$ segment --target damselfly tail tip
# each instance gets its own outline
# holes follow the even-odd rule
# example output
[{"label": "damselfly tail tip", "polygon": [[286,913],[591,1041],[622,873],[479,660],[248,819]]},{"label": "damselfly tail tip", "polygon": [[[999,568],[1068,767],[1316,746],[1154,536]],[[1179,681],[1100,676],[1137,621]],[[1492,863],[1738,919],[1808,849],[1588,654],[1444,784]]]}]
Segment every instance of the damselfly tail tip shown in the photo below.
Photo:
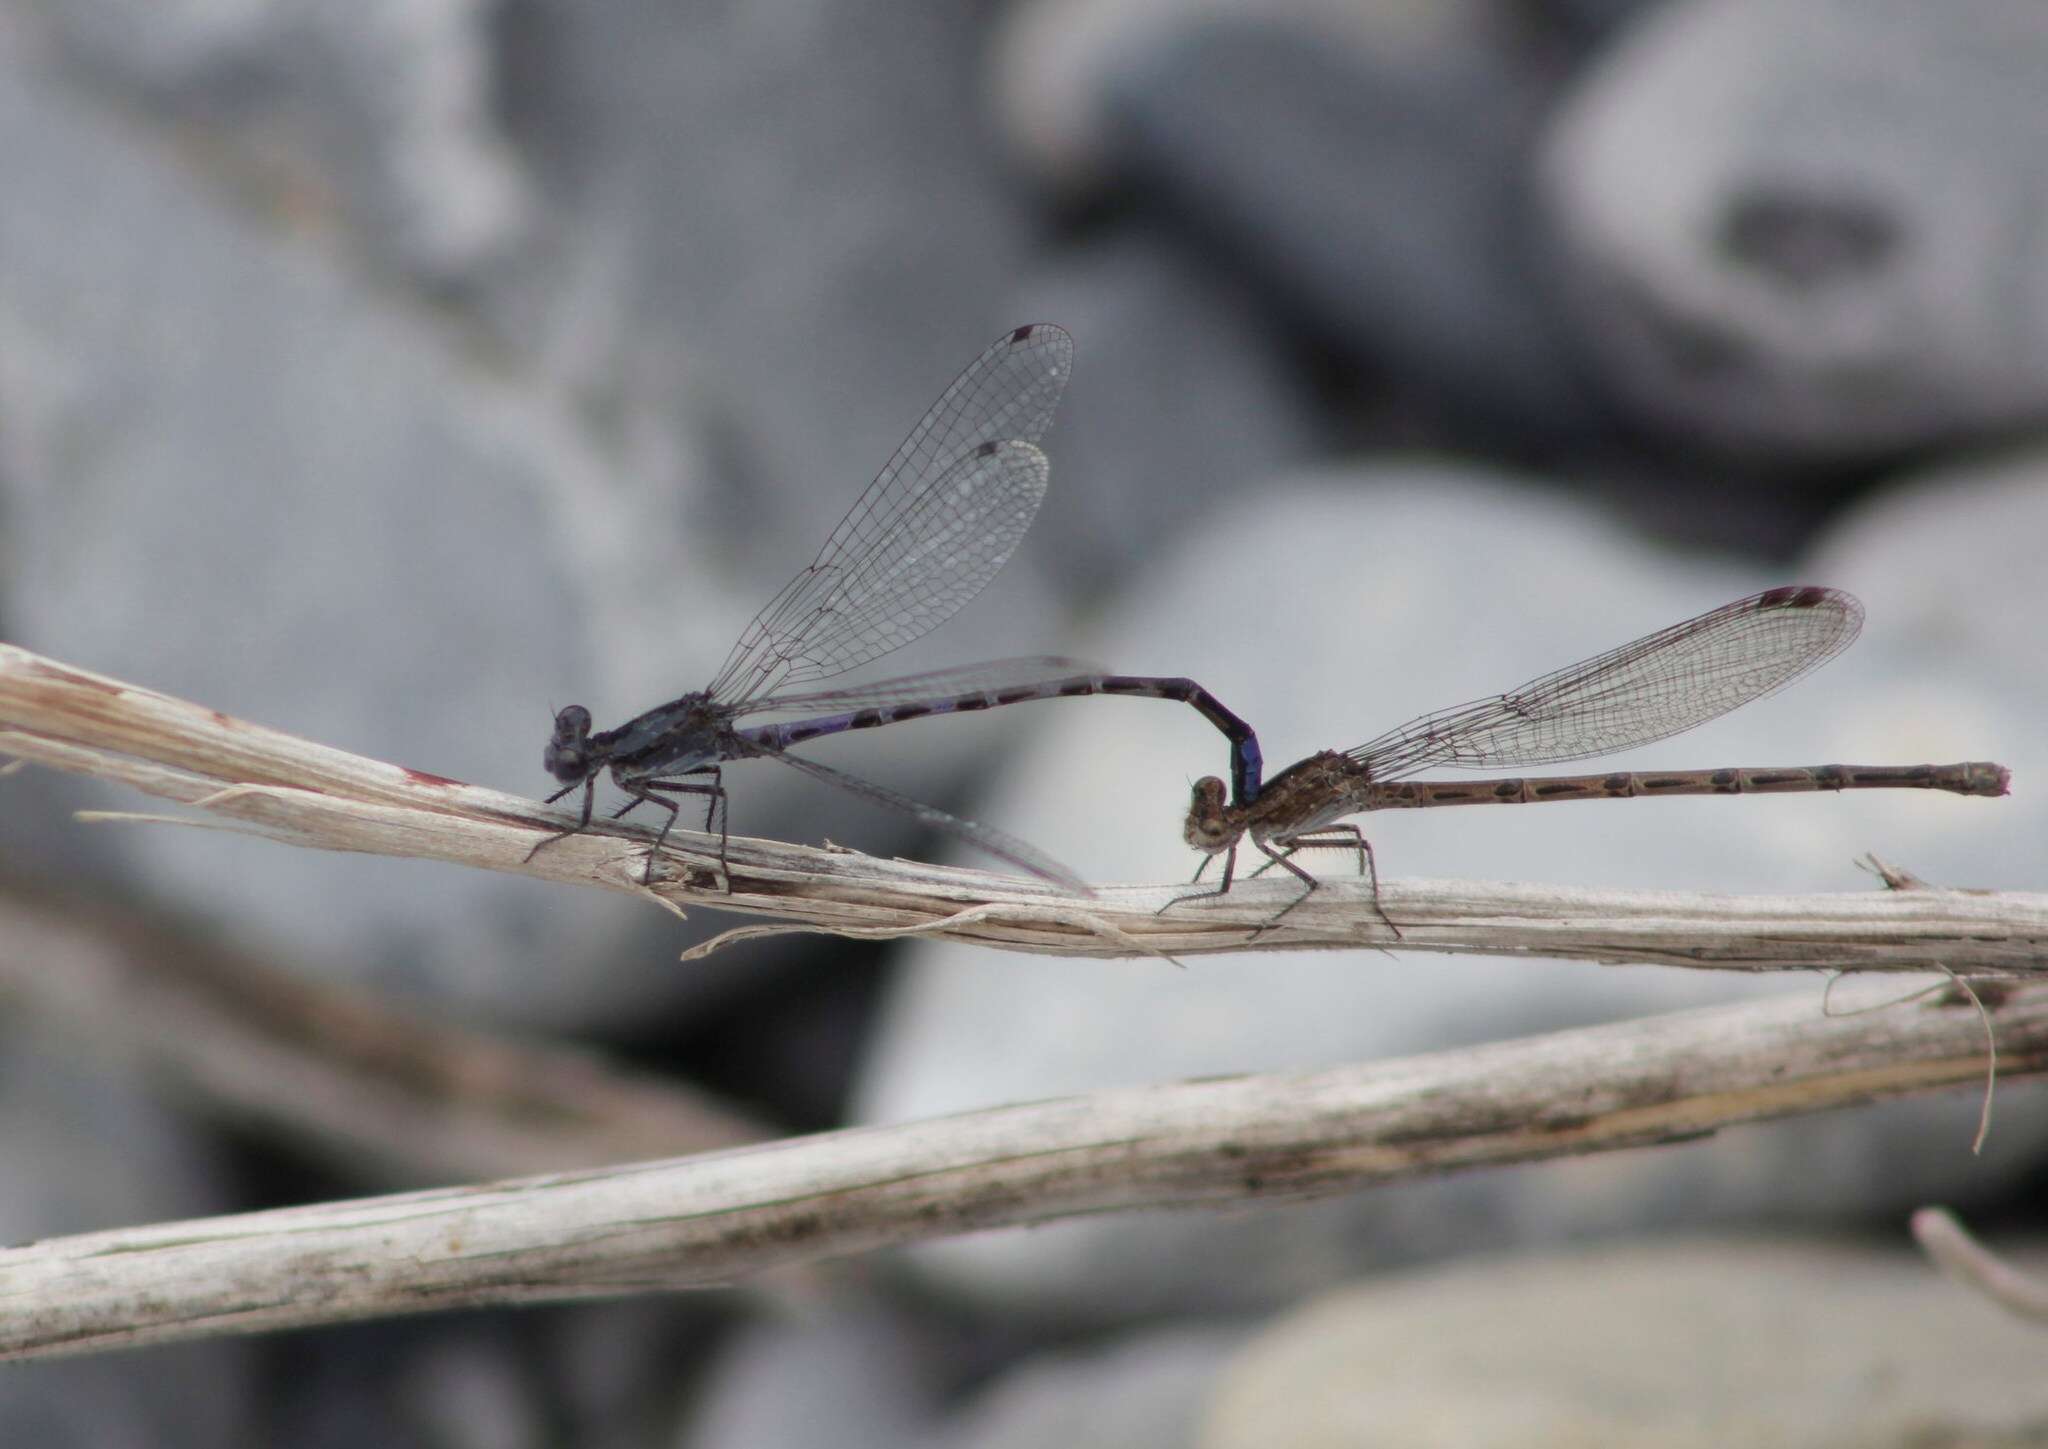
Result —
[{"label": "damselfly tail tip", "polygon": [[2009,768],[1996,762],[1984,761],[1972,761],[1953,769],[1960,774],[1963,783],[1956,792],[1990,799],[2010,795],[2011,772]]}]

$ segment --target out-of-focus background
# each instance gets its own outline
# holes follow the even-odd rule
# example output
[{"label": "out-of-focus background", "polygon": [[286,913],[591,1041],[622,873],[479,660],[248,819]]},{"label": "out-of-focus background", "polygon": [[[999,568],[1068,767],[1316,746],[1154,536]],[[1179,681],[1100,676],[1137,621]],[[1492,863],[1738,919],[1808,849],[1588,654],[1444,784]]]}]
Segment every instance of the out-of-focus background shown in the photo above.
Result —
[{"label": "out-of-focus background", "polygon": [[[606,726],[709,679],[745,619],[789,577],[957,368],[1013,324],[1057,320],[1079,346],[1037,526],[988,594],[887,672],[1050,650],[1202,681],[1258,727],[1274,766],[1519,681],[1775,582],[1840,585],[1869,607],[1861,644],[1791,692],[1627,761],[1670,766],[2001,759],[2013,799],[1810,795],[1371,817],[1384,871],[1743,891],[1871,888],[1864,850],[1944,884],[2038,889],[2048,865],[2044,539],[2048,539],[2048,18],[2023,0],[1403,0],[688,3],[684,0],[0,0],[0,638],[325,742],[457,778],[538,794],[551,708],[579,700]],[[757,1292],[416,1320],[21,1369],[0,1378],[0,1442],[31,1444],[1102,1446],[1634,1442],[1890,1443],[2043,1423],[2037,1340],[1941,1283],[1901,1245],[1907,1208],[1946,1200],[1995,1233],[2035,1222],[2048,1111],[2018,1084],[1974,1157],[1975,1099],[1927,1100],[1740,1132],[1685,1148],[1505,1171],[1232,1216],[1119,1217],[879,1257]],[[90,924],[112,909],[439,1022],[575,1043],[781,1131],[906,1118],[1116,1084],[1371,1059],[1774,990],[1691,973],[1357,954],[1103,963],[797,940],[676,961],[724,921],[511,878],[71,817],[138,800],[32,770],[0,781],[0,855],[12,901]],[[101,1038],[50,1032],[25,1000],[0,1017],[0,1240],[381,1190],[394,1174],[265,1122],[228,1121]],[[908,725],[808,746],[819,758],[1020,834],[1095,879],[1178,879],[1188,782],[1223,766],[1215,734],[1177,705],[1088,699]],[[947,846],[765,762],[729,771],[735,831],[931,855]]]}]

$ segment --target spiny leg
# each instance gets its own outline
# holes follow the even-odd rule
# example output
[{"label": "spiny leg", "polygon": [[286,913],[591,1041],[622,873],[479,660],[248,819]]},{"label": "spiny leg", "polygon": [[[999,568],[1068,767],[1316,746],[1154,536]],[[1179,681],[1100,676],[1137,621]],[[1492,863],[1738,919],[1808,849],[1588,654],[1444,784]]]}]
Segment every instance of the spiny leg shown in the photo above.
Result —
[{"label": "spiny leg", "polygon": [[727,860],[729,815],[725,808],[727,796],[722,787],[722,773],[716,766],[689,773],[711,775],[710,784],[675,781],[643,781],[633,791],[637,797],[624,808],[629,809],[643,801],[655,804],[669,811],[669,815],[649,852],[642,884],[651,884],[653,862],[679,815],[681,802],[658,798],[657,793],[667,795],[701,794],[708,797],[704,831],[710,833],[714,819],[719,822],[718,874],[722,877],[725,893],[730,894],[732,889]]},{"label": "spiny leg", "polygon": [[722,787],[722,774],[718,767],[714,766],[707,771],[712,777],[711,785],[705,790],[708,796],[705,820],[705,833],[710,833],[714,818],[717,822],[719,841],[718,865],[725,893],[732,894],[732,888],[727,850],[729,838],[729,797]]},{"label": "spiny leg", "polygon": [[725,794],[720,787],[721,771],[715,765],[684,773],[709,774],[715,777],[710,785],[689,785],[653,780],[639,782],[638,787],[625,787],[636,790],[633,797],[610,817],[618,820],[642,803],[648,803],[649,797],[642,790],[664,790],[683,793],[701,793],[714,797],[707,807],[704,830],[709,833],[715,807]]},{"label": "spiny leg", "polygon": [[718,821],[719,849],[719,872],[723,880],[726,895],[732,893],[727,848],[729,837],[729,799],[722,787],[722,770],[714,765],[700,772],[710,774],[711,784],[703,789],[708,796],[704,830],[710,834],[714,818]]},{"label": "spiny leg", "polygon": [[[1234,843],[1224,853],[1224,865],[1220,884],[1212,890],[1190,892],[1173,898],[1158,908],[1154,915],[1161,914],[1172,907],[1187,901],[1219,897],[1227,893],[1233,880],[1237,848]],[[1189,884],[1199,883],[1212,856],[1205,854]]]},{"label": "spiny leg", "polygon": [[654,860],[679,812],[679,805],[650,792],[662,788],[650,782],[641,782],[633,785],[622,785],[634,797],[612,814],[613,819],[619,819],[642,803],[652,804],[667,811],[668,815],[646,855],[643,867],[642,886],[652,886]]},{"label": "spiny leg", "polygon": [[1338,824],[1289,840],[1284,851],[1278,854],[1268,850],[1269,860],[1254,875],[1278,863],[1309,884],[1309,889],[1267,923],[1269,927],[1305,900],[1315,887],[1315,880],[1288,858],[1301,849],[1344,849],[1357,851],[1358,873],[1369,880],[1373,909],[1397,940],[1402,938],[1402,932],[1386,913],[1381,903],[1375,855],[1369,842],[1358,826]]},{"label": "spiny leg", "polygon": [[1260,927],[1255,935],[1274,928],[1284,917],[1308,899],[1319,888],[1319,883],[1313,875],[1293,863],[1290,857],[1305,843],[1298,839],[1288,843],[1283,850],[1277,852],[1264,842],[1255,840],[1258,847],[1269,859],[1252,874],[1256,875],[1276,864],[1282,867],[1302,882],[1304,887],[1301,893]]},{"label": "spiny leg", "polygon": [[[534,846],[526,855],[525,861],[530,862],[544,847],[579,833],[588,828],[591,822],[594,795],[595,777],[580,782],[585,790],[580,822],[576,826],[549,834]],[[572,783],[547,797],[544,803],[552,804],[578,787]]]},{"label": "spiny leg", "polygon": [[[1318,829],[1305,835],[1292,837],[1281,855],[1290,856],[1300,849],[1352,848],[1358,851],[1358,875],[1367,876],[1371,848],[1358,826],[1337,824]],[[1253,879],[1281,862],[1281,857],[1267,852],[1270,858],[1249,874]],[[1377,891],[1375,868],[1372,873]]]}]

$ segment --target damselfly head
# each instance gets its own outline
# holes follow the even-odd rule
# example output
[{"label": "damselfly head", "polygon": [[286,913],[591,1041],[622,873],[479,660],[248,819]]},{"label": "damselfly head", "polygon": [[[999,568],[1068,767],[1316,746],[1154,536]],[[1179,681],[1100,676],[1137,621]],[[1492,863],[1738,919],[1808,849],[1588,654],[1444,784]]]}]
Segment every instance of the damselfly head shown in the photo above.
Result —
[{"label": "damselfly head", "polygon": [[562,784],[575,784],[586,778],[597,767],[588,742],[592,720],[589,711],[580,705],[570,705],[556,713],[552,735],[543,757],[544,767]]},{"label": "damselfly head", "polygon": [[1184,826],[1184,839],[1191,848],[1209,854],[1219,853],[1235,844],[1242,831],[1226,818],[1226,786],[1220,778],[1211,776],[1198,779],[1193,788],[1191,804]]}]

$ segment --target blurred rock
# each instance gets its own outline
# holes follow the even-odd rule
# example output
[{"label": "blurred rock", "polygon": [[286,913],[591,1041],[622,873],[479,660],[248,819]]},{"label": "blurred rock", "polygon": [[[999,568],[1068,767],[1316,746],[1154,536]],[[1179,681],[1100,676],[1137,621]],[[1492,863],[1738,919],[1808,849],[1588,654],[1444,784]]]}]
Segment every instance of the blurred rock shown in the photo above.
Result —
[{"label": "blurred rock", "polygon": [[267,1435],[259,1442],[298,1446],[378,1445],[382,1449],[535,1449],[555,1445],[615,1449],[662,1443],[676,1406],[707,1350],[708,1328],[721,1314],[709,1295],[638,1295],[611,1302],[431,1315],[331,1326],[295,1333],[268,1342]]},{"label": "blurred rock", "polygon": [[[1795,689],[1663,745],[1613,758],[1616,768],[2021,757],[2028,747],[2009,721],[2033,690],[2004,660],[1957,653],[1891,604],[1902,577],[1964,579],[1976,532],[2037,537],[2009,498],[1950,493],[1959,519],[1910,571],[1762,573],[1654,551],[1584,511],[1454,467],[1388,465],[1262,487],[1187,546],[1161,558],[1092,651],[1126,670],[1192,673],[1256,726],[1274,770],[1316,748],[1353,746],[1418,713],[1491,693],[1775,582],[1837,582],[1864,590],[1872,640]],[[1979,1100],[1962,1093],[1735,1133],[1679,1152],[1627,1154],[1428,1182],[1275,1213],[1103,1218],[933,1245],[914,1257],[946,1289],[1002,1310],[1084,1321],[1273,1304],[1359,1269],[1614,1231],[1770,1217],[1853,1224],[1933,1198],[2007,1190],[2033,1168],[2044,1103],[2006,1093],[1984,1158],[1969,1155]],[[1787,990],[1819,996],[1819,983],[1643,968],[1315,953],[1197,959],[1184,972],[1152,961],[1057,961],[937,945],[917,948],[877,1038],[861,1094],[867,1120],[898,1120],[1117,1085],[1368,1060]],[[2021,886],[2048,871],[2048,803],[2022,792],[1997,802],[1890,792],[1838,796],[1600,802],[1546,810],[1387,812],[1365,822],[1388,875],[1531,879],[1592,886],[1774,891],[1870,888],[1853,859],[1870,850],[1941,883]],[[1099,880],[1185,878],[1194,864],[1177,831],[1193,776],[1222,770],[1224,752],[1206,724],[1133,701],[1094,701],[1054,719],[983,813]],[[2039,570],[2014,572],[2003,602],[2016,620],[2041,617]]]},{"label": "blurred rock", "polygon": [[1108,101],[1117,152],[1132,183],[1159,192],[1196,233],[1216,238],[1301,327],[1354,359],[1370,361],[1427,400],[1421,406],[1525,448],[1583,442],[1607,427],[1602,404],[1583,386],[1569,336],[1551,311],[1525,184],[1530,145],[1548,87],[1529,57],[1505,43],[1388,54],[1335,42],[1315,30],[1255,19],[1186,25],[1126,62],[1111,80]]},{"label": "blurred rock", "polygon": [[526,181],[497,123],[489,31],[502,0],[382,0],[339,7],[312,0],[68,0],[42,9],[71,54],[98,79],[145,97],[167,118],[208,127],[243,181],[258,181],[303,222],[331,195],[347,211],[349,229],[372,249],[430,284],[458,282],[507,253],[521,238],[532,205]]},{"label": "blurred rock", "polygon": [[[967,8],[910,4],[696,8],[683,20],[670,0],[624,0],[598,8],[572,0],[528,0],[508,20],[506,41],[519,119],[549,202],[550,241],[530,272],[501,278],[503,292],[486,300],[501,328],[574,394],[649,411],[674,406],[637,388],[630,372],[652,367],[656,379],[693,373],[715,390],[725,494],[702,500],[689,519],[699,537],[721,537],[737,568],[758,570],[764,598],[802,561],[958,368],[1010,325],[1047,319],[1021,314],[1014,291],[1035,234],[972,123],[983,103],[975,64],[981,31]],[[949,638],[979,640],[966,619]]]},{"label": "blurred rock", "polygon": [[560,1402],[549,1423],[550,1443],[575,1445],[577,1449],[633,1449],[672,1442],[680,1393],[693,1396],[731,1320],[732,1301],[723,1294],[639,1294],[602,1305],[576,1305],[555,1312],[547,1360],[554,1373]]},{"label": "blurred rock", "polygon": [[1874,1252],[1809,1241],[1672,1242],[1521,1260],[1491,1259],[1339,1290],[1286,1315],[1225,1369],[1198,1441],[1208,1449],[1332,1449],[1385,1444],[1638,1446],[1642,1449],[1705,1449],[1709,1446],[1911,1446],[2033,1443],[2048,1412],[2048,1381],[2039,1374],[2041,1332],[1937,1275],[1925,1261],[1901,1251]]},{"label": "blurred rock", "polygon": [[761,1323],[743,1329],[721,1348],[684,1429],[673,1441],[682,1449],[737,1449],[773,1445],[780,1449],[900,1449],[915,1442],[937,1412],[940,1388],[933,1335],[905,1314],[854,1297],[809,1321]]},{"label": "blurred rock", "polygon": [[2020,426],[2048,414],[2048,331],[2039,319],[2041,252],[2031,220],[2048,185],[2048,115],[2038,103],[2048,76],[2048,32],[2025,0],[1970,0],[1936,8],[1904,0],[1685,0],[1648,12],[1582,80],[1547,140],[1542,180],[1575,314],[1608,385],[1645,419],[1729,452],[1857,461]]},{"label": "blurred rock", "polygon": [[159,100],[217,85],[220,76],[261,48],[291,0],[78,0],[65,6],[13,8],[48,25],[73,59],[111,84],[122,85]]},{"label": "blurred rock", "polygon": [[[115,1227],[207,1215],[229,1206],[221,1164],[202,1137],[151,1099],[136,1080],[104,1060],[80,1067],[77,1042],[58,1043],[11,1031],[0,1035],[0,1136],[8,1165],[0,1174],[0,1242],[12,1244]],[[220,1341],[14,1366],[0,1377],[0,1444],[44,1446],[148,1445],[179,1449],[258,1442],[254,1362],[247,1342]]]},{"label": "blurred rock", "polygon": [[1074,196],[1112,184],[1119,165],[1106,103],[1116,73],[1192,26],[1244,16],[1318,34],[1343,46],[1374,51],[1392,64],[1432,67],[1500,30],[1501,10],[1492,0],[1445,0],[1421,6],[1398,0],[1293,0],[1249,6],[1238,0],[1022,0],[1005,8],[991,50],[994,105],[1011,147],[1047,184]]},{"label": "blurred rock", "polygon": [[1575,45],[1596,42],[1618,27],[1638,20],[1643,13],[1670,0],[1543,0],[1537,8],[1545,22],[1561,31]]},{"label": "blurred rock", "polygon": [[394,1449],[537,1449],[550,1442],[544,1428],[549,1419],[542,1372],[538,1372],[528,1342],[534,1324],[516,1324],[510,1314],[492,1313],[325,1327],[280,1344],[281,1365],[276,1369],[272,1442],[283,1444],[376,1444]]},{"label": "blurred rock", "polygon": [[1239,282],[1219,274],[1171,231],[1136,222],[1063,252],[1025,284],[1024,312],[1061,321],[1077,338],[1076,374],[1047,447],[1054,455],[1053,486],[1023,555],[1078,603],[1121,591],[1134,560],[1167,545],[1219,501],[1323,450],[1325,431],[1285,339]]},{"label": "blurred rock", "polygon": [[[2048,615],[2048,580],[2043,579],[2037,543],[2048,534],[2048,449],[2036,446],[1946,463],[1903,476],[1841,520],[1816,552],[1816,572],[1881,602],[1856,650],[1858,666],[1900,681],[1861,726],[1881,734],[1894,757],[1995,758],[2013,769],[2015,794],[1986,819],[1944,821],[1936,841],[1947,841],[1951,829],[1977,835],[1984,848],[1962,861],[1932,857],[1926,876],[1940,883],[1986,888],[2038,890],[2044,877],[2042,853],[2048,846],[2048,741],[2039,724],[2048,714],[2048,673],[2033,665],[2042,658],[2041,620]],[[1915,840],[1901,844],[1910,865],[1930,842]]]},{"label": "blurred rock", "polygon": [[1195,1444],[1219,1369],[1244,1342],[1245,1330],[1227,1327],[1183,1326],[1103,1346],[1043,1354],[1011,1367],[965,1406],[943,1429],[918,1442],[923,1449],[1037,1449],[1058,1444],[1063,1449],[1187,1449]]},{"label": "blurred rock", "polygon": [[[1933,660],[1945,698],[1916,699],[1892,712],[1908,750],[1937,732],[1968,734],[1972,749],[2008,761],[2022,782],[2048,783],[2048,748],[2038,724],[2048,716],[2048,672],[2027,665],[2041,657],[2041,621],[2048,613],[2038,543],[2048,535],[2048,445],[2034,444],[1937,463],[1901,475],[1835,524],[1817,553],[1817,565],[1829,578],[1884,591],[1885,614],[1873,620],[1857,653],[1878,666],[1906,657]],[[2040,877],[2021,858],[2008,863],[2022,874],[1999,873],[1999,883],[2018,888]],[[1989,700],[1977,701],[1976,681],[1996,678],[1999,688]],[[1979,712],[1979,703],[1997,708],[1996,715]]]}]

